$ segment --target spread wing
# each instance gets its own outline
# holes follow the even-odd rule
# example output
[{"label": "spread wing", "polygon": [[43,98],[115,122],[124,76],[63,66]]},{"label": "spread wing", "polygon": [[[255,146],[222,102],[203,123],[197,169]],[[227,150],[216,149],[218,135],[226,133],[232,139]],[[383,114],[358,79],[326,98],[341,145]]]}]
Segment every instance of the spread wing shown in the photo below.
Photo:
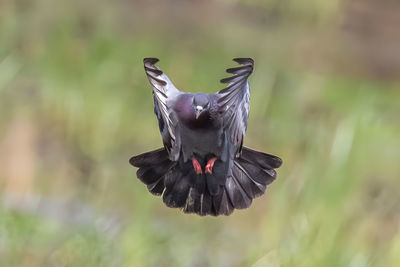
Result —
[{"label": "spread wing", "polygon": [[241,65],[238,67],[226,69],[226,71],[234,76],[220,80],[223,83],[228,83],[227,87],[217,93],[219,95],[218,104],[219,113],[222,115],[224,123],[224,128],[231,146],[236,157],[241,153],[241,151],[246,130],[249,112],[249,103],[250,93],[249,89],[248,78],[253,71],[254,63],[253,59],[249,58],[235,58],[234,61]]},{"label": "spread wing", "polygon": [[161,134],[164,145],[168,152],[170,159],[174,161],[178,159],[180,148],[180,139],[177,127],[176,126],[176,115],[171,107],[177,96],[182,93],[177,89],[166,75],[155,65],[159,60],[156,58],[146,58],[143,60],[145,71],[153,89],[154,105],[154,111],[158,119]]}]

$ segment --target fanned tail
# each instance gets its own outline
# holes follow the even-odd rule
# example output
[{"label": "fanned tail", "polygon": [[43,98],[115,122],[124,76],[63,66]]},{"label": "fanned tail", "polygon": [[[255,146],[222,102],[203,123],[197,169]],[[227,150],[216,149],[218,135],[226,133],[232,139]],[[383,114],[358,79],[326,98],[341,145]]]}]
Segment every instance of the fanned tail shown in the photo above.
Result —
[{"label": "fanned tail", "polygon": [[174,162],[169,159],[167,151],[163,148],[156,150],[141,154],[130,159],[130,164],[139,168],[137,172],[137,176],[147,187],[150,192],[155,195],[159,195],[163,194],[163,202],[169,207],[182,209],[187,213],[195,213],[202,215],[213,214],[211,210],[211,196],[208,192],[206,186],[206,179],[205,175],[196,175],[190,161],[185,163],[182,161],[178,162]]},{"label": "fanned tail", "polygon": [[167,151],[163,148],[161,148],[156,150],[141,154],[133,157],[129,160],[130,164],[134,166],[139,168],[137,172],[137,176],[143,183],[147,185],[148,190],[155,195],[161,195],[165,189],[164,178],[165,180],[165,175],[176,163],[169,160]]},{"label": "fanned tail", "polygon": [[[134,166],[138,167],[137,175],[140,180],[147,185],[148,189],[152,194],[159,195],[163,194],[163,202],[169,207],[178,208],[182,209],[185,213],[195,213],[202,216],[207,215],[228,215],[232,213],[234,209],[244,209],[250,206],[254,198],[260,196],[265,192],[267,185],[274,181],[276,177],[275,168],[279,168],[282,163],[281,159],[275,156],[243,147],[241,156],[229,164],[218,161],[214,164],[213,173],[199,175],[195,173],[191,162],[173,162],[169,160],[167,151],[164,149],[160,149],[145,153],[131,158],[130,163]],[[226,176],[228,166],[232,167]]]},{"label": "fanned tail", "polygon": [[276,176],[275,168],[279,168],[282,163],[281,159],[272,155],[256,151],[246,147],[243,147],[240,157],[234,160],[231,173],[227,178],[221,193],[213,197],[213,205],[216,215],[221,214],[228,215],[232,213],[234,209],[243,209],[248,208],[251,204],[253,199],[264,194],[267,186],[275,180]]}]

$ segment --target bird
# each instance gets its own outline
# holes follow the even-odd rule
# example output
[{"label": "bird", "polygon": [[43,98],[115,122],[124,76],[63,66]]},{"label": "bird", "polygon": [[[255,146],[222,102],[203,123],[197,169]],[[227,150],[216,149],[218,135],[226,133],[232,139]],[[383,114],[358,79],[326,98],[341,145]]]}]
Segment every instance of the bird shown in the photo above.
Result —
[{"label": "bird", "polygon": [[144,68],[152,88],[154,103],[154,112],[158,120],[159,129],[162,137],[163,147],[149,152],[134,156],[129,160],[130,164],[138,168],[137,173],[138,179],[146,185],[149,192],[162,198],[166,206],[181,209],[185,213],[193,213],[203,216],[229,215],[236,209],[244,209],[250,206],[254,198],[263,195],[268,185],[275,180],[277,174],[275,170],[281,166],[282,161],[279,157],[254,150],[243,145],[249,114],[250,92],[248,80],[254,69],[254,60],[250,58],[233,58],[238,66],[225,70],[233,76],[220,80],[227,86],[215,94],[197,93],[188,93],[178,90],[164,72],[155,65],[160,60],[156,58],[143,58]]}]

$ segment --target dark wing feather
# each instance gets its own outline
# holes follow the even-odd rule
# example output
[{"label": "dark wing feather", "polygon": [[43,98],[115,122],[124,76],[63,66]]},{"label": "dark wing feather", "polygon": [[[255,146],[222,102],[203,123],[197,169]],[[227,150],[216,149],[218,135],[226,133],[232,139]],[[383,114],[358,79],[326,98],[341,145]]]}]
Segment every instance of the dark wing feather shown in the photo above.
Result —
[{"label": "dark wing feather", "polygon": [[248,78],[252,73],[254,65],[254,61],[250,58],[235,58],[233,60],[242,66],[227,69],[227,73],[235,74],[231,77],[220,80],[223,83],[228,83],[228,86],[222,90],[218,92],[219,99],[218,100],[218,109],[223,118],[224,124],[224,128],[228,136],[230,144],[233,146],[236,158],[241,152],[244,137],[247,127],[247,123],[249,112],[249,102],[250,94],[248,82]]},{"label": "dark wing feather", "polygon": [[176,116],[171,106],[174,102],[176,98],[181,92],[177,89],[166,75],[155,65],[159,60],[155,58],[147,58],[143,59],[145,71],[153,89],[154,103],[154,110],[159,122],[159,126],[165,148],[167,149],[170,159],[176,161],[179,155],[180,147],[180,140],[178,131],[176,127],[176,123],[174,119]]}]

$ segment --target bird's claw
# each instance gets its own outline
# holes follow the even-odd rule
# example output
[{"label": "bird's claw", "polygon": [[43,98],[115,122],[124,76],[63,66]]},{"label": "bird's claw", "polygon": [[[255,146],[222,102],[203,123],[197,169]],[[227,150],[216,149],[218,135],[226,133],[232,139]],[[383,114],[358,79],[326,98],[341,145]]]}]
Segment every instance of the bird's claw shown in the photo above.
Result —
[{"label": "bird's claw", "polygon": [[204,173],[202,171],[202,169],[199,162],[194,158],[192,158],[192,162],[194,170],[195,170],[196,174],[200,174]]},{"label": "bird's claw", "polygon": [[205,169],[205,173],[212,174],[212,170],[215,162],[217,159],[216,157],[212,158],[211,158],[206,165]]}]

